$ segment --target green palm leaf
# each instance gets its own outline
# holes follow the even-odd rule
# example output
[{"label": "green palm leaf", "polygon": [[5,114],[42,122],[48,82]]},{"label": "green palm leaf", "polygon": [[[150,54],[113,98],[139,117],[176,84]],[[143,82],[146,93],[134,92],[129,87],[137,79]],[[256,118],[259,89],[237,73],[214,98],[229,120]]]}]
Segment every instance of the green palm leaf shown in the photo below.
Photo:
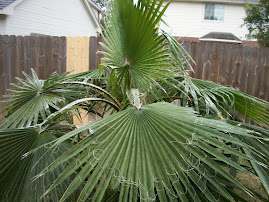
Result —
[{"label": "green palm leaf", "polygon": [[43,171],[44,174],[76,156],[75,160],[64,170],[46,193],[51,191],[82,166],[80,171],[65,192],[61,199],[63,201],[80,186],[84,187],[78,200],[84,201],[92,197],[95,202],[102,199],[107,191],[114,193],[120,190],[119,201],[136,200],[137,197],[144,200],[154,200],[158,198],[162,201],[169,201],[179,199],[183,201],[193,200],[202,201],[203,197],[210,201],[216,201],[216,195],[219,193],[228,200],[233,200],[226,187],[213,177],[219,175],[240,189],[249,192],[246,188],[236,181],[217,161],[220,161],[229,166],[249,174],[254,175],[215,149],[217,148],[254,162],[260,165],[259,161],[254,160],[241,152],[226,145],[226,143],[233,143],[260,156],[259,151],[241,141],[240,137],[260,139],[250,134],[247,130],[238,128],[221,121],[209,120],[197,116],[193,110],[166,103],[157,103],[144,106],[139,110],[131,108],[82,127],[60,138],[54,145],[58,144],[82,131],[91,131],[87,137],[72,148]]},{"label": "green palm leaf", "polygon": [[157,88],[164,90],[156,80],[164,81],[168,78],[172,79],[171,64],[168,52],[170,50],[166,47],[167,43],[163,37],[158,32],[158,25],[160,22],[161,18],[171,1],[170,1],[162,8],[164,0],[157,2],[157,0],[149,1],[140,0],[136,6],[131,0],[115,0],[112,9],[111,16],[106,24],[103,36],[104,44],[101,44],[105,51],[100,53],[104,54],[104,65],[112,69],[110,77],[110,85],[117,89],[121,87],[123,88],[123,92],[132,88],[137,88],[143,91],[147,90],[153,93],[157,93]]},{"label": "green palm leaf", "polygon": [[[6,119],[0,123],[0,128],[18,128],[34,126],[44,121],[53,113],[60,110],[62,108],[67,104],[81,98],[97,96],[96,101],[102,101],[106,98],[114,103],[104,100],[112,105],[117,109],[122,108],[121,104],[111,94],[100,87],[86,81],[92,77],[92,72],[69,76],[65,76],[69,73],[63,74],[43,80],[38,79],[36,73],[32,69],[32,77],[26,74],[25,73],[26,80],[18,79],[21,83],[20,85],[16,84],[12,84],[18,88],[9,90],[13,93],[7,95],[8,99],[4,102],[8,103],[4,107],[8,115]],[[70,123],[72,123],[72,113],[69,114],[65,113],[65,119]],[[89,108],[94,109],[95,105],[89,106],[91,105],[85,106],[81,105],[76,108]],[[75,80],[83,80],[81,81],[73,81]]]},{"label": "green palm leaf", "polygon": [[[37,201],[41,196],[43,201],[68,201],[72,200],[85,201],[89,200],[98,201],[208,201],[227,200],[231,201],[244,200],[233,191],[238,189],[250,195],[250,191],[236,180],[236,171],[259,177],[267,193],[269,185],[268,156],[268,131],[258,127],[229,120],[238,120],[238,112],[265,127],[269,124],[268,103],[226,87],[209,82],[189,78],[186,67],[192,69],[188,61],[189,56],[175,39],[159,29],[161,18],[171,1],[139,0],[135,6],[132,0],[114,0],[111,15],[105,25],[103,36],[104,62],[99,70],[67,76],[68,73],[52,77],[45,81],[39,80],[33,70],[32,77],[25,74],[26,80],[19,79],[20,84],[14,85],[18,89],[13,89],[5,108],[8,117],[0,124],[0,200],[23,201]],[[73,125],[63,125],[63,119],[72,124],[73,109],[81,108],[96,113],[99,109],[101,118],[109,110],[112,114],[115,110],[120,112],[73,130]],[[141,104],[141,96],[144,96],[143,103],[151,103],[168,98],[181,100],[183,108],[167,103]],[[240,165],[238,159],[243,159],[248,163],[248,167]],[[215,116],[211,119],[201,118],[209,115]],[[223,120],[215,120],[216,115]],[[71,148],[69,144],[71,140],[74,144]],[[101,103],[101,110],[96,103]],[[16,127],[22,129],[10,129]]]},{"label": "green palm leaf", "polygon": [[[246,129],[259,132],[260,136],[262,134],[266,139],[267,137],[267,141],[256,140],[247,138],[242,139],[245,143],[263,152],[264,156],[261,158],[252,153],[246,149],[244,149],[245,153],[250,157],[258,160],[262,162],[266,165],[269,165],[269,145],[268,141],[269,137],[269,131],[265,129],[255,126],[244,123],[232,121],[228,122],[232,124]],[[259,165],[254,162],[251,162],[253,168],[259,177],[262,184],[263,184],[264,188],[267,193],[268,196],[269,194],[269,171],[268,167],[266,168],[263,167]],[[252,135],[256,135],[258,134],[254,134]]]},{"label": "green palm leaf", "polygon": [[26,74],[24,74],[27,80],[18,79],[21,84],[12,84],[17,88],[9,90],[13,92],[6,97],[10,98],[6,100],[5,111],[9,112],[8,113],[8,117],[0,124],[0,128],[16,128],[27,127],[35,125],[42,120],[46,119],[52,112],[58,110],[66,103],[66,99],[63,95],[64,90],[60,90],[61,85],[60,82],[64,80],[66,73],[55,77],[52,77],[47,80],[39,80],[36,74],[32,69],[32,77]]},{"label": "green palm leaf", "polygon": [[262,126],[269,127],[269,102],[257,98],[246,94],[231,88],[226,87],[212,82],[199,80],[200,79],[191,79],[196,90],[197,97],[202,97],[201,103],[215,111],[220,113],[227,118],[231,118],[236,117],[235,111],[239,112],[242,116],[243,120],[248,118],[254,121]]},{"label": "green palm leaf", "polygon": [[[32,182],[34,176],[41,172],[43,168],[47,166],[70,148],[70,144],[64,143],[53,149],[43,147],[34,153],[27,155],[27,152],[35,148],[48,143],[58,138],[54,134],[45,133],[39,134],[39,129],[35,128],[27,128],[25,129],[10,129],[0,130],[0,182],[0,201],[35,201],[40,198],[42,194],[50,185],[52,181],[56,180],[58,173],[62,172],[63,165],[58,168],[48,175],[40,177],[36,182]],[[52,192],[43,200],[48,201],[57,201],[58,197],[62,194],[64,189],[68,186],[68,182],[66,180],[59,188]]]}]

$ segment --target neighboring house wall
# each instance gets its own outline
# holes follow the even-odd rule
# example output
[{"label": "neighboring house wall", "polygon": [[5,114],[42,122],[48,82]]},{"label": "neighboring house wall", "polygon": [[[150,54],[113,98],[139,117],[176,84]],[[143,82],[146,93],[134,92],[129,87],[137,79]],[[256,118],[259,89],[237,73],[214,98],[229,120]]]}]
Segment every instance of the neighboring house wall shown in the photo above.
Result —
[{"label": "neighboring house wall", "polygon": [[[29,35],[32,33],[57,36],[96,36],[98,29],[88,11],[85,7],[83,0],[40,0],[25,0],[15,7],[13,15],[8,15],[6,18],[6,30],[0,29],[0,34],[15,35]],[[0,26],[2,20],[0,17]]]},{"label": "neighboring house wall", "polygon": [[246,15],[245,12],[244,5],[225,5],[224,21],[220,21],[204,20],[205,3],[196,3],[176,2],[172,2],[168,8],[165,14],[167,18],[165,20],[171,29],[173,36],[192,37],[200,37],[210,32],[230,32],[244,41],[246,39],[246,35],[248,32],[246,28],[241,26],[243,23],[243,19]]}]

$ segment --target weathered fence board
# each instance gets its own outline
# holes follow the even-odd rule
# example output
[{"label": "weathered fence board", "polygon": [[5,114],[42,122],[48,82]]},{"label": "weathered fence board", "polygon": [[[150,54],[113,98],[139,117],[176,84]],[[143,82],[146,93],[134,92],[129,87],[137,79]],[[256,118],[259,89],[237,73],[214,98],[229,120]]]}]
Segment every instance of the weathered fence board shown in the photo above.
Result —
[{"label": "weathered fence board", "polygon": [[89,68],[90,70],[99,68],[99,66],[101,63],[101,58],[104,56],[101,54],[97,52],[99,51],[103,51],[103,49],[101,45],[100,46],[100,42],[103,42],[102,37],[90,37],[90,57],[89,55],[90,61],[90,66]]},{"label": "weathered fence board", "polygon": [[226,86],[230,86],[244,92],[260,98],[269,101],[269,48],[253,47],[231,44],[216,42],[199,42],[179,41],[196,62],[196,65],[193,64],[194,73],[190,73],[190,77],[212,81]]},{"label": "weathered fence board", "polygon": [[[66,41],[64,37],[51,37],[23,36],[0,36],[0,58],[1,58],[0,62],[1,66],[0,67],[1,71],[4,71],[4,79],[6,87],[5,89],[9,87],[11,82],[16,82],[15,77],[23,77],[22,71],[28,74],[31,74],[31,68],[33,68],[39,76],[40,78],[44,79],[51,75],[54,71],[55,72],[61,73],[66,71]],[[4,81],[1,79],[2,83]]]},{"label": "weathered fence board", "polygon": [[0,35],[0,99],[2,99],[4,94],[7,94],[7,89],[12,88],[11,83],[17,82],[16,77],[19,77],[23,78],[23,71],[28,74],[31,74],[31,68],[33,68],[41,79],[45,79],[49,77],[53,72],[62,73],[66,71],[66,41],[65,37],[35,36],[14,36]]},{"label": "weathered fence board", "polygon": [[90,37],[89,55],[89,60],[90,60],[89,64],[89,68],[90,70],[98,68],[97,67],[97,58],[96,54],[97,48],[97,37]]}]

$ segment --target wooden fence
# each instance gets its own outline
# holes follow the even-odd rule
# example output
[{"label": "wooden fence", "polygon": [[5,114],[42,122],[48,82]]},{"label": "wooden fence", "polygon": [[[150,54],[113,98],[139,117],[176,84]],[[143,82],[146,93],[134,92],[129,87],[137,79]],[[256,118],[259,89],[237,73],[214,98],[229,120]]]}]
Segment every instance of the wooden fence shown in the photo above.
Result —
[{"label": "wooden fence", "polygon": [[216,42],[181,42],[183,46],[192,57],[196,63],[193,67],[195,73],[190,73],[190,76],[195,78],[212,81],[226,86],[230,86],[251,95],[269,101],[269,48],[243,46],[239,44],[231,44]]},{"label": "wooden fence", "polygon": [[32,67],[41,79],[47,79],[53,72],[62,73],[68,71],[72,71],[76,73],[98,68],[101,60],[101,56],[96,54],[96,50],[100,49],[99,42],[102,37],[62,37],[40,36],[14,36],[0,35],[0,97],[7,93],[7,89],[11,88],[10,84],[16,82],[16,77],[24,77],[22,71],[30,75],[31,71]]},{"label": "wooden fence", "polygon": [[9,84],[16,82],[16,77],[24,77],[22,71],[28,74],[32,73],[31,72],[31,67],[35,70],[40,78],[45,79],[54,72],[58,72],[60,73],[66,71],[66,37],[47,37],[25,36],[26,37],[18,36],[0,36],[0,96],[7,93],[7,89],[12,86]]},{"label": "wooden fence", "polygon": [[[16,82],[15,77],[23,77],[22,71],[30,74],[31,68],[33,68],[41,79],[45,79],[54,72],[61,73],[72,70],[76,73],[98,68],[102,56],[95,53],[101,49],[99,42],[103,41],[101,37],[66,37],[34,36],[0,36],[0,100],[11,86],[10,84]],[[195,73],[189,73],[192,77],[216,82],[227,86],[231,86],[252,95],[269,101],[269,48],[263,48],[246,46],[216,42],[198,42],[180,41],[185,48],[195,61],[197,65],[193,65]]]},{"label": "wooden fence", "polygon": [[[31,75],[31,67],[35,70],[40,79],[47,79],[53,72],[62,73],[68,71],[73,71],[73,74],[98,68],[101,60],[101,56],[96,54],[96,50],[100,49],[99,42],[102,40],[101,37],[62,37],[40,36],[14,36],[0,35],[0,100],[3,100],[3,95],[7,94],[7,89],[12,88],[11,83],[17,83],[16,77],[24,78],[23,72]],[[0,114],[0,120],[3,118]]]}]

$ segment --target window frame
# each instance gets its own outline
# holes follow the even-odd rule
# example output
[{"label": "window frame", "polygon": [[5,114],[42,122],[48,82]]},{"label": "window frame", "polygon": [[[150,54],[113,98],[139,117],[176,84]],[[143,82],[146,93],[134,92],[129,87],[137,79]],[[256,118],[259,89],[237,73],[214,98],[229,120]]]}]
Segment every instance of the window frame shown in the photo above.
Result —
[{"label": "window frame", "polygon": [[[210,22],[216,22],[223,23],[225,20],[225,4],[219,4],[209,3],[205,3],[203,7],[203,21]],[[214,5],[214,18],[215,16],[215,5],[219,5],[223,6],[223,20],[218,20],[212,19],[214,20],[209,19],[205,19],[206,11],[206,5]]]}]

